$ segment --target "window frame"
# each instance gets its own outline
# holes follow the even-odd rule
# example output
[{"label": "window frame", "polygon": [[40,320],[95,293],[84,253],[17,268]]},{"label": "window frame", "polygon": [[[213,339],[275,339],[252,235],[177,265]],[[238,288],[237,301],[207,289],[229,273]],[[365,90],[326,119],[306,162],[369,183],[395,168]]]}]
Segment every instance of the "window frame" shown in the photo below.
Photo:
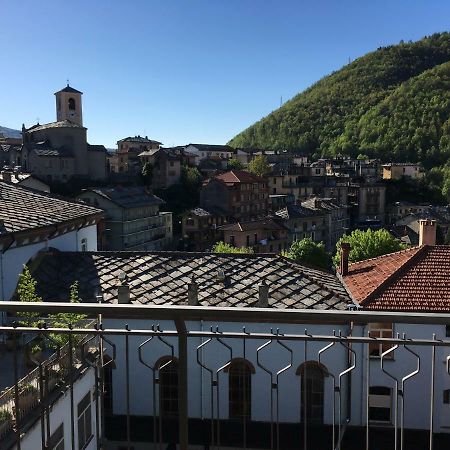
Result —
[{"label": "window frame", "polygon": [[[372,322],[368,324],[369,337],[382,338],[393,338],[394,334],[394,323]],[[368,343],[369,358],[381,358],[381,354],[389,349],[393,347],[393,344],[373,343]],[[385,356],[386,359],[394,359],[394,351]]]},{"label": "window frame", "polygon": [[[369,409],[368,414],[370,423],[381,424],[392,424],[392,416],[393,412],[392,403],[392,388],[385,386],[370,386],[368,396],[369,396],[368,401],[368,405]],[[371,405],[371,400],[376,403],[384,401],[381,398],[382,397],[387,397],[384,400],[389,406],[389,420],[385,420],[377,418],[375,419],[371,418],[370,415],[371,408],[376,410],[387,409],[387,407],[383,406]],[[381,388],[389,391],[389,395],[385,394],[375,393],[371,393],[371,390],[379,389]],[[389,398],[388,403],[387,398]]]},{"label": "window frame", "polygon": [[252,384],[251,375],[255,373],[255,370],[253,366],[248,360],[241,358],[235,358],[230,363],[226,369],[228,376],[228,410],[229,419],[234,420],[251,420],[252,412]]},{"label": "window frame", "polygon": [[64,450],[64,425],[62,422],[55,430],[51,435],[49,440],[48,445],[49,450]]},{"label": "window frame", "polygon": [[[92,416],[91,393],[90,390],[82,399],[77,406],[78,449],[79,450],[85,449],[93,438]],[[79,427],[81,423],[82,427]],[[81,436],[84,439],[80,439]]]}]

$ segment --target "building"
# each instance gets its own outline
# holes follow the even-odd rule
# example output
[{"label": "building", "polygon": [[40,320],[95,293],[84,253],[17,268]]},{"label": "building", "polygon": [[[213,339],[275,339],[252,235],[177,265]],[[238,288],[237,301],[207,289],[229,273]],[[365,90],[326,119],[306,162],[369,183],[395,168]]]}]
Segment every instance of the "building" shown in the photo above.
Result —
[{"label": "building", "polygon": [[24,188],[14,184],[0,181],[0,300],[8,300],[12,296],[24,264],[35,258],[38,253],[52,248],[69,251],[97,251],[97,224],[103,219],[103,213],[100,209],[64,199],[53,195]]},{"label": "building", "polygon": [[152,188],[157,189],[165,189],[175,184],[180,182],[181,172],[181,156],[172,149],[159,147],[161,148],[155,149],[147,150],[139,154],[140,166],[142,167],[146,164],[150,164],[152,169]]},{"label": "building", "polygon": [[288,229],[278,220],[270,218],[262,220],[257,220],[249,222],[242,222],[230,223],[219,228],[223,234],[223,241],[235,247],[245,247],[250,248],[256,253],[280,253],[288,248]]},{"label": "building", "polygon": [[419,204],[406,201],[399,201],[401,202],[396,202],[387,206],[387,210],[386,214],[387,218],[386,223],[392,224],[401,219],[411,214],[422,214],[428,212],[432,206],[429,204]]},{"label": "building", "polygon": [[333,252],[339,239],[346,233],[349,228],[349,220],[347,211],[347,207],[334,203],[333,199],[314,197],[301,203],[301,206],[315,212],[325,214],[326,222],[325,226],[327,239],[324,243],[327,251],[329,252]]},{"label": "building", "polygon": [[124,250],[148,250],[160,250],[168,248],[172,242],[172,212],[159,212],[160,206],[165,203],[160,198],[152,194],[146,187],[137,187],[94,188],[86,189],[76,198],[105,211],[105,249],[117,251]]},{"label": "building", "polygon": [[357,227],[364,226],[364,224],[376,221],[381,225],[385,223],[386,217],[386,186],[381,183],[368,183],[363,182],[359,183],[350,183],[349,188],[349,203],[351,207],[350,212],[350,216],[352,226]]},{"label": "building", "polygon": [[231,147],[227,145],[196,144],[191,144],[186,145],[185,150],[189,153],[195,155],[195,165],[199,165],[200,162],[204,159],[216,159],[227,160],[233,157],[235,150]]},{"label": "building", "polygon": [[445,215],[439,213],[431,208],[426,212],[422,213],[410,214],[396,221],[394,225],[391,226],[390,230],[393,235],[400,239],[405,243],[409,245],[419,245],[420,235],[420,225],[423,220],[432,220],[436,227],[436,243],[441,244],[448,243],[449,232],[450,228],[450,219]]},{"label": "building", "polygon": [[18,172],[2,171],[0,174],[0,180],[3,181],[19,185],[26,188],[29,188],[45,192],[50,192],[50,187],[45,183],[36,177],[29,173]]},{"label": "building", "polygon": [[205,181],[200,193],[200,206],[207,210],[222,211],[227,220],[244,221],[254,220],[265,217],[268,211],[268,189],[266,180],[256,176],[248,172],[237,170],[232,170]]},{"label": "building", "polygon": [[67,85],[64,89],[55,93],[56,99],[56,109],[57,121],[45,124],[37,124],[29,128],[22,127],[23,144],[21,150],[21,154],[16,161],[16,165],[48,182],[67,182],[74,177],[95,180],[102,180],[106,178],[106,148],[101,145],[90,145],[87,141],[87,128],[83,127],[82,114],[82,105],[81,92]]},{"label": "building", "polygon": [[182,236],[187,250],[192,251],[205,251],[211,248],[221,237],[220,226],[224,225],[225,221],[224,217],[219,214],[215,214],[200,208],[195,208],[185,212],[182,217]]},{"label": "building", "polygon": [[156,150],[162,145],[160,142],[149,139],[147,136],[143,137],[139,135],[132,137],[127,137],[118,141],[117,144],[117,151],[112,156],[110,160],[110,171],[114,173],[136,175],[140,173],[142,167],[139,155],[144,152]]},{"label": "building", "polygon": [[386,180],[399,180],[403,178],[421,179],[425,175],[423,167],[418,163],[388,163],[382,165],[383,171],[382,178]]},{"label": "building", "polygon": [[327,214],[323,211],[318,209],[311,209],[298,205],[287,205],[286,207],[277,211],[276,215],[283,220],[283,225],[289,230],[288,237],[289,244],[291,244],[295,241],[301,240],[305,238],[309,238],[316,243],[329,241],[328,234]]}]

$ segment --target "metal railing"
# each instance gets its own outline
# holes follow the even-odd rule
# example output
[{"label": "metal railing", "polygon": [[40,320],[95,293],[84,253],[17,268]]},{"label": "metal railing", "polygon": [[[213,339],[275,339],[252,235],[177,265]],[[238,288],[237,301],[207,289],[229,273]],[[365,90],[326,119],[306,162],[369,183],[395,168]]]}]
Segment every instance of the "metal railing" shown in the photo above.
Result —
[{"label": "metal railing", "polygon": [[[444,404],[437,389],[450,390],[450,340],[445,338],[445,325],[450,325],[450,314],[436,314],[248,308],[87,304],[1,302],[0,309],[7,312],[38,312],[42,315],[58,312],[87,314],[96,320],[92,328],[31,328],[12,325],[0,327],[0,333],[35,333],[46,336],[53,333],[88,336],[99,348],[99,357],[89,363],[96,371],[95,389],[97,401],[96,440],[99,449],[109,440],[121,442],[122,447],[131,449],[135,441],[142,440],[137,430],[142,426],[147,440],[156,448],[164,448],[168,444],[178,444],[180,449],[209,447],[331,449],[382,448],[386,449],[447,448],[450,443],[450,434],[444,434],[450,420],[441,410]],[[392,337],[375,337],[367,332],[371,323],[395,324]],[[48,441],[45,415],[41,415],[42,449]],[[105,396],[112,396],[113,416],[105,415]],[[113,388],[109,393],[106,384],[107,373],[114,365]],[[14,388],[16,406],[21,381],[17,379]],[[380,388],[389,389],[390,395],[380,394]],[[69,346],[69,357],[74,358],[73,347]],[[14,428],[19,442],[20,426]],[[79,358],[87,363],[85,351]],[[420,416],[424,420],[417,422],[413,416]],[[448,420],[442,427],[437,421]],[[395,329],[409,332],[396,333]]]}]

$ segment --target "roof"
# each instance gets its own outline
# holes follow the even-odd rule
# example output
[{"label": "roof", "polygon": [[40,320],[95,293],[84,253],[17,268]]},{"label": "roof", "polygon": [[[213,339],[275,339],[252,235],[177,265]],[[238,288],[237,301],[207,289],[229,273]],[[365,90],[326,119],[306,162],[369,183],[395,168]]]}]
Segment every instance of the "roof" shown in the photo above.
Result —
[{"label": "roof", "polygon": [[0,222],[4,223],[0,231],[0,236],[6,233],[10,233],[38,228],[55,225],[76,219],[90,217],[103,214],[101,210],[78,202],[72,201],[50,194],[1,181],[0,182]]},{"label": "roof", "polygon": [[401,162],[396,163],[394,162],[390,162],[392,163],[388,163],[382,164],[382,167],[389,167],[394,166],[398,167],[407,166],[421,166],[421,163],[417,163]]},{"label": "roof", "polygon": [[249,172],[238,170],[232,170],[216,176],[214,178],[222,181],[228,184],[239,183],[255,183],[264,182],[264,179],[253,174]]},{"label": "roof", "polygon": [[31,127],[26,130],[28,132],[33,132],[38,131],[55,128],[77,128],[86,129],[83,126],[69,120],[65,120],[61,121],[53,122],[49,123],[40,125],[41,124],[37,124]]},{"label": "roof", "polygon": [[248,231],[264,229],[267,230],[287,230],[284,226],[274,220],[270,219],[263,220],[244,222],[240,222],[232,223],[219,227],[221,230],[228,231],[244,232]]},{"label": "roof", "polygon": [[105,153],[107,152],[106,147],[103,145],[96,145],[88,144],[87,149],[88,147],[88,151],[95,151]]},{"label": "roof", "polygon": [[160,198],[150,193],[147,188],[140,186],[134,187],[103,187],[86,189],[82,192],[92,192],[110,201],[123,208],[129,208],[159,205],[164,204],[164,201]]},{"label": "roof", "polygon": [[[19,183],[31,177],[33,177],[34,178],[32,174],[28,173],[24,173],[20,172],[21,173],[14,172],[10,172],[11,176],[11,183]],[[0,180],[4,180],[4,176],[3,172],[0,172]]]},{"label": "roof", "polygon": [[286,207],[276,212],[276,215],[284,219],[292,219],[312,217],[319,217],[324,215],[324,213],[316,209],[312,209],[297,205],[287,205]]},{"label": "roof", "polygon": [[191,143],[185,147],[192,146],[202,151],[216,151],[235,152],[234,148],[231,147],[227,145],[207,144],[199,144]]},{"label": "roof", "polygon": [[68,149],[62,148],[57,149],[49,147],[43,147],[39,146],[32,149],[33,152],[38,156],[45,156],[66,157],[72,157],[74,156],[72,151]]},{"label": "roof", "polygon": [[82,94],[82,92],[77,90],[73,88],[67,84],[67,86],[61,90],[55,93],[55,95],[59,92],[75,93]]},{"label": "roof", "polygon": [[341,207],[334,203],[333,199],[329,198],[321,198],[315,197],[304,201],[301,204],[303,207],[314,210],[319,210],[328,211],[337,209],[341,208]]},{"label": "roof", "polygon": [[155,144],[162,145],[162,143],[161,142],[149,139],[148,139],[147,135],[146,137],[142,137],[138,135],[139,136],[130,137],[126,137],[116,142],[118,143],[123,142],[142,143],[151,144]]},{"label": "roof", "polygon": [[[298,265],[285,258],[274,255],[263,255],[167,252],[54,252],[44,254],[37,269],[33,274],[37,282],[38,293],[46,300],[67,300],[69,296],[69,287],[75,281],[79,281],[80,297],[86,302],[96,302],[96,295],[102,294],[106,303],[117,303],[117,286],[119,273],[125,272],[127,281],[130,286],[131,301],[135,303],[158,305],[187,305],[187,286],[193,277],[198,285],[199,304],[205,306],[257,306],[258,298],[258,285],[264,280],[269,286],[269,306],[277,308],[318,309],[345,309],[347,304],[351,301],[342,285],[334,274]],[[217,278],[218,269],[225,273],[225,282]]]},{"label": "roof", "polygon": [[446,245],[416,247],[349,265],[349,274],[343,277],[343,281],[354,299],[366,309],[378,310],[439,312],[449,312],[450,305],[450,246]]},{"label": "roof", "polygon": [[202,208],[198,207],[193,209],[192,209],[185,213],[185,215],[194,215],[200,217],[210,217],[212,214],[208,211]]}]

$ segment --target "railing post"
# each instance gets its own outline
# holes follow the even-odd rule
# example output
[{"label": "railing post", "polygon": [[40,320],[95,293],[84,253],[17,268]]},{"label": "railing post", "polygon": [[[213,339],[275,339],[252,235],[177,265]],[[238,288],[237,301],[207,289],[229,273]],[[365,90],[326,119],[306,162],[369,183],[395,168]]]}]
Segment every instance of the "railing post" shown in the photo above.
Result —
[{"label": "railing post", "polygon": [[181,319],[177,319],[175,322],[178,334],[179,369],[178,386],[178,397],[179,419],[179,450],[188,450],[188,370],[187,365],[188,361],[187,338],[187,332],[185,322]]}]

